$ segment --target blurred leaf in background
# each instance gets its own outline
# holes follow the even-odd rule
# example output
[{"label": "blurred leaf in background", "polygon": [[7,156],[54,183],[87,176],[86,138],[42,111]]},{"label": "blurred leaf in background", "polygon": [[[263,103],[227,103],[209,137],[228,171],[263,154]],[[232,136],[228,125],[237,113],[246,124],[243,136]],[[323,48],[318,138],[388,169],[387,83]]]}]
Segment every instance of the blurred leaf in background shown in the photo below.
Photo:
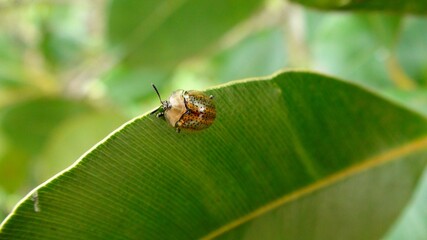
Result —
[{"label": "blurred leaf in background", "polygon": [[256,76],[261,76],[270,74],[287,65],[287,52],[283,30],[278,28],[270,28],[252,34],[243,39],[239,44],[235,45],[213,57],[212,62],[212,70],[213,74],[212,78],[221,83],[230,81],[236,79],[241,79]]},{"label": "blurred leaf in background", "polygon": [[30,190],[69,165],[97,142],[126,121],[157,106],[159,102],[149,84],[155,82],[164,98],[175,89],[200,89],[237,79],[266,75],[282,69],[299,68],[322,71],[366,86],[416,111],[427,113],[427,31],[426,6],[423,0],[399,1],[374,0],[368,1],[308,0],[292,1],[324,9],[345,9],[346,11],[320,11],[280,0],[250,1],[235,0],[227,1],[196,1],[192,0],[154,1],[121,0],[69,1],[0,1],[0,219],[4,218],[16,201]]},{"label": "blurred leaf in background", "polygon": [[325,17],[315,12],[309,12],[309,29],[313,30],[309,38],[312,55],[315,68],[321,71],[328,72],[342,77],[346,79],[367,84],[378,88],[390,86],[390,79],[388,75],[386,63],[394,45],[396,34],[399,28],[400,17],[396,16],[355,14],[351,15],[345,14],[336,14]]},{"label": "blurred leaf in background", "polygon": [[214,44],[216,40],[237,24],[249,17],[263,5],[263,1],[256,0],[208,1],[187,0],[163,1],[114,0],[110,4],[108,19],[108,35],[112,45],[119,45],[123,50],[123,55],[127,63],[134,66],[145,65],[157,67],[170,67],[176,65],[181,61],[198,53],[210,45]]},{"label": "blurred leaf in background", "polygon": [[125,111],[117,111],[102,98],[103,86],[96,83],[96,76],[86,77],[94,55],[100,54],[103,48],[102,14],[102,1],[87,3],[83,1],[69,2],[56,2],[2,1],[0,5],[0,140],[0,218],[4,218],[16,202],[29,190],[68,166],[87,150],[127,120]]},{"label": "blurred leaf in background", "polygon": [[340,0],[291,0],[292,2],[304,4],[304,5],[321,9],[350,10],[380,11],[392,12],[399,13],[408,13],[425,14],[427,11],[427,6],[424,1],[420,0],[393,1],[381,0],[359,1],[361,0],[348,0],[344,1]]}]

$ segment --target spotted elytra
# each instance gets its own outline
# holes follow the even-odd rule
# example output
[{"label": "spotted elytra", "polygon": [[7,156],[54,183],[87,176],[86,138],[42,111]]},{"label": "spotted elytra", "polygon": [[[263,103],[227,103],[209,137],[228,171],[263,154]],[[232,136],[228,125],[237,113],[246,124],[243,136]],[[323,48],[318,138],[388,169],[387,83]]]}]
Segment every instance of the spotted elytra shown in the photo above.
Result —
[{"label": "spotted elytra", "polygon": [[162,100],[158,91],[153,83],[152,86],[157,94],[161,103],[161,105],[155,110],[151,114],[157,113],[157,117],[165,119],[179,133],[181,129],[192,130],[202,130],[207,128],[213,124],[216,116],[216,110],[212,95],[209,96],[200,91],[190,90],[189,91],[181,90],[174,91],[171,95],[168,100]]}]

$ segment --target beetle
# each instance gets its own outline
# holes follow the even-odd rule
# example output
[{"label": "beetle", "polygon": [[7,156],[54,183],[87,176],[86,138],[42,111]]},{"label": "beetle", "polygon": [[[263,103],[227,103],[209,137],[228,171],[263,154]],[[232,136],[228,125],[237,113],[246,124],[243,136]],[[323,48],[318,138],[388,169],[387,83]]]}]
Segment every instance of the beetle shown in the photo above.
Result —
[{"label": "beetle", "polygon": [[160,101],[161,105],[149,114],[157,113],[156,116],[164,119],[179,133],[181,129],[192,130],[202,130],[211,126],[216,118],[216,110],[212,95],[209,96],[200,91],[191,90],[187,91],[183,90],[177,90],[172,93],[168,100],[162,100],[158,90],[154,84],[152,85]]}]

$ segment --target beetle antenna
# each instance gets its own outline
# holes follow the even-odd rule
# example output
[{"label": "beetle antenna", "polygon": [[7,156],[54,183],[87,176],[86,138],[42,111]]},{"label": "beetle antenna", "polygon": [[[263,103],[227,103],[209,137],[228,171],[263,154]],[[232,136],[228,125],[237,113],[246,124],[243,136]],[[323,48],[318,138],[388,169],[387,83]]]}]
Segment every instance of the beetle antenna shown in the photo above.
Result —
[{"label": "beetle antenna", "polygon": [[162,104],[163,104],[163,102],[160,95],[158,90],[154,84],[153,83],[151,84],[155,91],[158,96],[159,99]]}]

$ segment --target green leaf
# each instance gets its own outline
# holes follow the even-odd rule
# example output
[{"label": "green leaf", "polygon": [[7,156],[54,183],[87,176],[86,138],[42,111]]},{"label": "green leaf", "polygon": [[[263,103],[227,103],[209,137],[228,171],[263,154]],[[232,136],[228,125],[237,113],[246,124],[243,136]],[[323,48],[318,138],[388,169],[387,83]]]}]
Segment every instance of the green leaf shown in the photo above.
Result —
[{"label": "green leaf", "polygon": [[400,1],[378,0],[368,0],[364,1],[358,0],[290,0],[293,2],[302,4],[307,6],[312,7],[323,9],[336,10],[353,10],[376,11],[383,11],[400,13],[404,13],[427,14],[427,5],[424,0],[410,0]]},{"label": "green leaf", "polygon": [[396,40],[396,34],[399,28],[400,17],[386,15],[350,14],[324,14],[312,11],[308,15],[308,23],[310,31],[309,44],[313,57],[313,63],[315,68],[328,73],[342,77],[342,78],[366,84],[375,87],[379,87],[394,86],[390,78],[387,67],[389,56],[393,54],[391,50]]},{"label": "green leaf", "polygon": [[177,133],[167,123],[147,114],[128,123],[100,143],[73,166],[30,193],[1,225],[0,239],[141,239],[189,239],[219,237],[234,239],[243,238],[258,239],[262,236],[267,239],[380,239],[402,211],[414,191],[427,160],[427,119],[355,85],[324,76],[305,72],[287,72],[265,79],[237,82],[206,91],[216,97],[217,118],[209,130]]},{"label": "green leaf", "polygon": [[22,65],[23,52],[22,48],[21,43],[19,43],[9,35],[5,33],[0,30],[0,88],[15,88],[23,86],[22,78],[23,76],[21,67]]},{"label": "green leaf", "polygon": [[[425,89],[427,88],[427,31],[420,31],[420,29],[427,29],[427,19],[419,17],[409,17],[405,19],[405,20],[399,43],[397,47],[397,54],[399,62],[407,75],[413,80],[415,81]],[[427,102],[424,102],[425,105]]]},{"label": "green leaf", "polygon": [[30,164],[30,160],[29,156],[22,152],[16,149],[9,148],[4,154],[0,155],[0,188],[3,188],[6,192],[11,193],[16,191],[21,188],[23,184],[27,178],[27,172]]},{"label": "green leaf", "polygon": [[109,133],[126,121],[123,116],[115,112],[92,112],[88,114],[83,114],[65,121],[61,124],[52,132],[40,157],[36,163],[35,170],[36,180],[41,183],[59,171],[70,165],[89,148],[101,140]]},{"label": "green leaf", "polygon": [[221,83],[228,82],[234,79],[241,79],[256,76],[263,76],[289,65],[287,57],[288,51],[285,47],[286,40],[282,29],[274,28],[269,29],[252,34],[235,46],[219,54],[213,59],[214,77],[215,81]]},{"label": "green leaf", "polygon": [[427,239],[427,208],[425,203],[427,202],[427,167],[424,172],[423,177],[417,189],[417,191],[404,213],[401,217],[397,222],[385,239],[395,240],[404,239]]},{"label": "green leaf", "polygon": [[139,101],[140,101],[148,96],[153,97],[153,90],[150,86],[150,83],[155,83],[159,88],[165,80],[169,77],[170,79],[170,73],[162,71],[158,71],[150,69],[144,69],[140,68],[138,69],[121,66],[117,67],[112,71],[104,78],[103,82],[105,83],[106,89],[108,93],[107,96],[116,104],[120,104],[126,107]]},{"label": "green leaf", "polygon": [[205,1],[190,0],[158,1],[118,0],[113,0],[109,6],[108,21],[108,36],[112,44],[121,47],[127,63],[133,66],[146,66],[169,67],[175,65],[179,62],[198,53],[211,45],[233,27],[253,14],[264,2],[257,0],[247,0],[217,1],[213,0]]},{"label": "green leaf", "polygon": [[75,116],[88,110],[89,108],[86,104],[58,98],[39,98],[21,102],[20,102],[3,109],[2,115],[1,127],[4,133],[5,137],[9,139],[13,144],[29,153],[38,153],[43,146],[51,131],[62,121],[72,116]]},{"label": "green leaf", "polygon": [[[82,60],[87,60],[99,51],[99,39],[96,38],[100,31],[97,25],[100,24],[98,19],[97,12],[90,3],[80,4],[56,4],[55,3],[44,6],[49,10],[44,14],[39,13],[35,15],[39,18],[38,30],[40,35],[38,39],[38,47],[47,64],[49,64],[49,70],[63,71],[76,66],[76,64],[82,64]],[[94,4],[101,9],[102,6]]]},{"label": "green leaf", "polygon": [[388,89],[384,89],[383,88],[382,93],[405,106],[426,115],[427,113],[427,90],[420,88],[419,89],[411,90]]}]

